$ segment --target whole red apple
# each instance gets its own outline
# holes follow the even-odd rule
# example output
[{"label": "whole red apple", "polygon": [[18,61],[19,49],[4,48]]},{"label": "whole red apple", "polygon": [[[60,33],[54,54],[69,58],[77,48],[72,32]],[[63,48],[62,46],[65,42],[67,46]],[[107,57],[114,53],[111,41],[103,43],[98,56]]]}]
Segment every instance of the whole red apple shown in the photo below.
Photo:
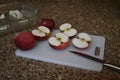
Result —
[{"label": "whole red apple", "polygon": [[38,23],[39,26],[44,26],[50,29],[51,32],[54,28],[55,26],[55,23],[53,19],[48,18],[44,18],[38,21]]},{"label": "whole red apple", "polygon": [[28,50],[34,47],[36,41],[34,36],[33,36],[31,32],[21,32],[17,34],[16,34],[14,38],[14,43],[16,46],[18,48],[22,50]]}]

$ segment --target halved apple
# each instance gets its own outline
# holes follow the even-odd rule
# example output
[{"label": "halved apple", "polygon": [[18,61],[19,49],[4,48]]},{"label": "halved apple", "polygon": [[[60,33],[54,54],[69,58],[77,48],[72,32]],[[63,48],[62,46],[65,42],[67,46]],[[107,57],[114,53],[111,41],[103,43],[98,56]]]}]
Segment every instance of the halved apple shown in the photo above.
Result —
[{"label": "halved apple", "polygon": [[89,47],[91,41],[91,37],[86,33],[78,33],[77,37],[72,39],[72,44],[76,47],[80,49],[85,49]]},{"label": "halved apple", "polygon": [[48,39],[50,35],[50,31],[47,27],[43,26],[39,26],[38,29],[33,30],[32,33],[36,38],[38,40],[44,40]]},{"label": "halved apple", "polygon": [[59,30],[65,34],[69,37],[72,37],[76,35],[77,34],[77,30],[74,28],[72,28],[72,25],[68,23],[65,23],[61,25],[59,29]]},{"label": "halved apple", "polygon": [[79,33],[78,36],[78,38],[83,39],[88,42],[91,42],[91,38],[89,34],[85,33]]},{"label": "halved apple", "polygon": [[65,49],[69,44],[69,37],[63,33],[59,32],[60,33],[57,33],[53,36],[48,39],[48,42],[51,47],[58,50]]}]

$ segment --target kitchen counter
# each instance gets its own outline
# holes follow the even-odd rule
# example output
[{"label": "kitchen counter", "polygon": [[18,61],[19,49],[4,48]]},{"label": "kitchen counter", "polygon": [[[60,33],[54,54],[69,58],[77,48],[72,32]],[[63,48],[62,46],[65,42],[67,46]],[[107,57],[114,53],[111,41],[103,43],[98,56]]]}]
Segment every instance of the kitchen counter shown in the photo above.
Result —
[{"label": "kitchen counter", "polygon": [[[54,20],[56,24],[55,28],[58,29],[59,26],[63,23],[68,22],[72,24],[72,26],[78,30],[78,32],[84,32],[95,35],[99,35],[105,37],[106,39],[104,60],[109,63],[120,65],[120,7],[118,3],[117,3],[113,0],[27,0],[21,1],[23,0],[18,0],[16,1],[23,2],[24,2],[40,9],[40,18],[51,18]],[[3,36],[0,37],[0,79],[3,80],[120,80],[120,73],[110,70],[104,67],[102,71],[100,72],[96,72],[70,67],[51,63],[47,62],[38,61],[30,59],[18,57],[15,54],[16,48],[13,42],[14,35],[18,32],[14,33],[13,33]],[[10,2],[12,0],[1,0],[0,3],[1,4],[6,2]],[[32,30],[33,29],[28,29],[28,30]],[[26,31],[28,31],[27,30],[23,30]]]}]

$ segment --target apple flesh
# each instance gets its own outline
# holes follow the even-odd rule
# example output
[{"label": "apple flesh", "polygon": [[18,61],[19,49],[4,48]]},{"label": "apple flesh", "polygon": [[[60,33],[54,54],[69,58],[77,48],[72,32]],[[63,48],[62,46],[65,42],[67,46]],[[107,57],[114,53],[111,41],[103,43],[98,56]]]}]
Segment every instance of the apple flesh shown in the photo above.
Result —
[{"label": "apple flesh", "polygon": [[66,48],[69,44],[69,42],[67,42],[58,46],[55,46],[50,44],[51,47],[57,50],[61,50]]},{"label": "apple flesh", "polygon": [[65,34],[69,37],[72,37],[76,35],[77,34],[77,30],[74,28],[72,28],[72,25],[68,23],[65,23],[61,25],[59,29],[59,30]]},{"label": "apple flesh", "polygon": [[89,47],[91,41],[91,37],[86,33],[79,33],[76,38],[73,38],[72,40],[72,44],[77,48],[81,49],[85,49]]},{"label": "apple flesh", "polygon": [[81,39],[75,38],[72,40],[73,45],[77,48],[81,49],[85,49],[88,48],[89,44],[89,43]]},{"label": "apple flesh", "polygon": [[40,26],[44,26],[50,29],[51,32],[55,27],[55,23],[53,19],[48,18],[44,18],[40,20],[39,19],[38,25]]},{"label": "apple flesh", "polygon": [[64,34],[59,32],[60,33],[56,33],[55,36],[50,37],[48,40],[49,45],[53,48],[59,50],[65,49],[69,44],[69,37]]},{"label": "apple flesh", "polygon": [[78,36],[78,38],[83,39],[88,42],[91,42],[91,38],[90,35],[89,35],[86,33],[79,33]]},{"label": "apple flesh", "polygon": [[33,30],[32,33],[35,37],[36,39],[42,41],[40,40],[45,40],[49,38],[50,34],[50,31],[47,27],[43,26],[39,26],[38,29]]},{"label": "apple flesh", "polygon": [[36,41],[34,36],[33,36],[31,32],[21,32],[17,34],[16,34],[14,38],[14,43],[16,46],[18,48],[22,50],[28,50],[34,47]]}]

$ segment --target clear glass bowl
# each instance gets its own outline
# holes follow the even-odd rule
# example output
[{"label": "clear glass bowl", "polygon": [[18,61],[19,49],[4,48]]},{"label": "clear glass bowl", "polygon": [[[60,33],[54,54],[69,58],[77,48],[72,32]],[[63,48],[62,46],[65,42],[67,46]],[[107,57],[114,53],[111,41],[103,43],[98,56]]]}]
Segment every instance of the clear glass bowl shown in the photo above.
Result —
[{"label": "clear glass bowl", "polygon": [[[9,3],[0,5],[0,36],[2,36],[6,34],[8,34],[19,31],[29,28],[30,28],[36,25],[36,24],[38,20],[39,14],[39,10],[38,8],[34,8],[24,3],[14,2],[13,3]],[[19,11],[22,16],[21,18],[17,18],[10,15],[10,11],[15,11],[15,10]]]}]

